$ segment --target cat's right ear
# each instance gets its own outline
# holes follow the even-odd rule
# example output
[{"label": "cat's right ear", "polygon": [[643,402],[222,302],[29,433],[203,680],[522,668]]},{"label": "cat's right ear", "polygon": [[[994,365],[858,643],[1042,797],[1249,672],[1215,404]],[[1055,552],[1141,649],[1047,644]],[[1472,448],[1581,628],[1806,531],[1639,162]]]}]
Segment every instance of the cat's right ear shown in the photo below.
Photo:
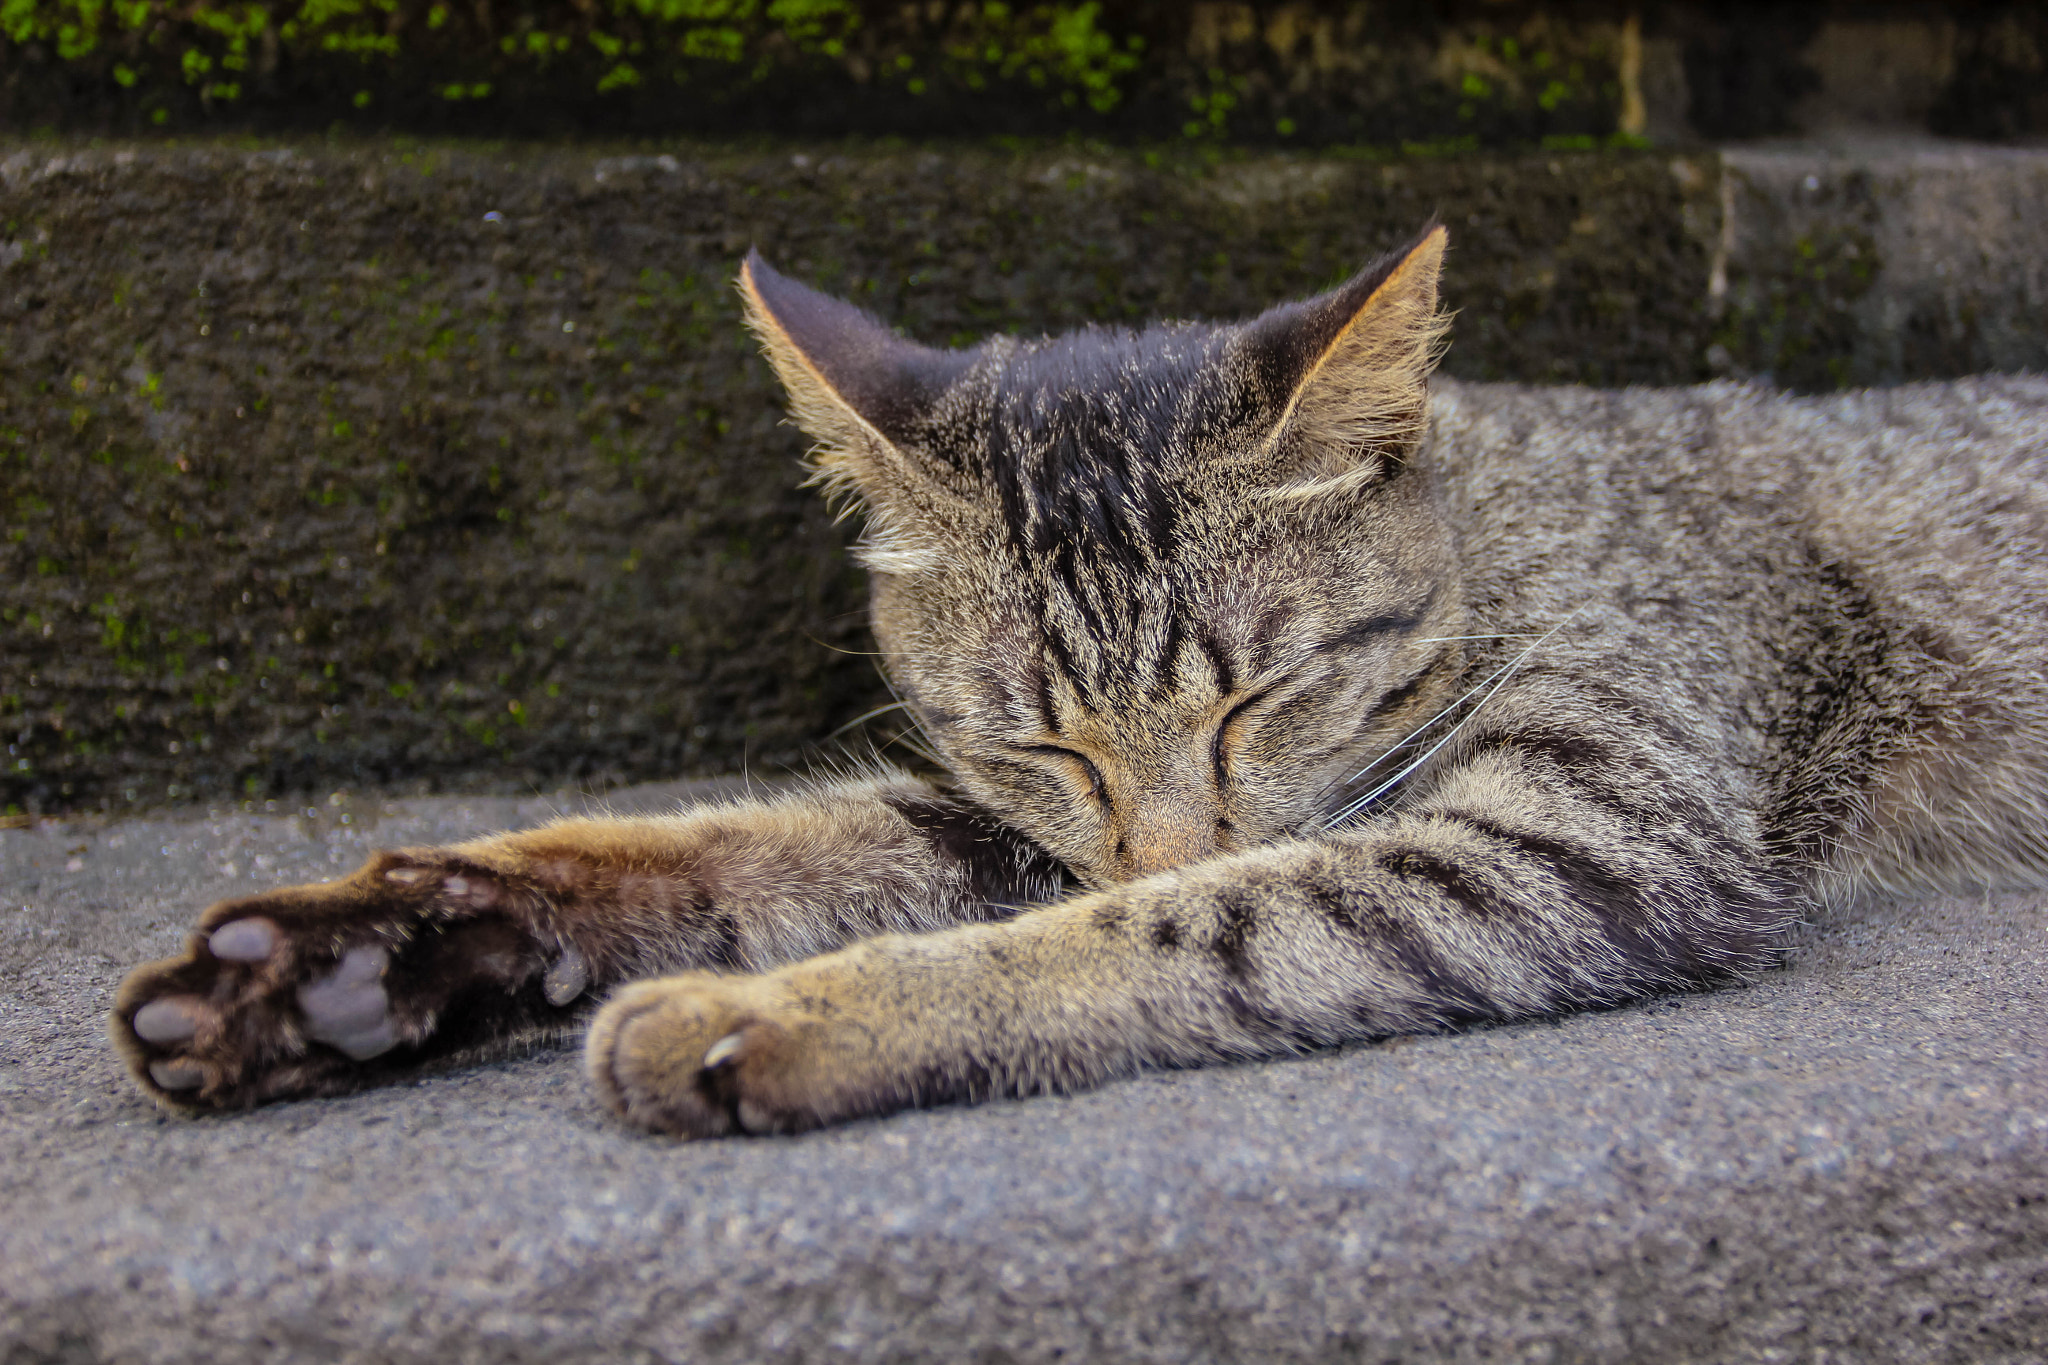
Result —
[{"label": "cat's right ear", "polygon": [[1444,227],[1435,224],[1404,248],[1386,256],[1328,294],[1269,310],[1245,327],[1238,342],[1256,387],[1278,411],[1264,450],[1271,478],[1308,481],[1302,487],[1323,487],[1374,473],[1386,460],[1402,461],[1421,438],[1428,422],[1427,379],[1443,349],[1449,319],[1439,309],[1439,280],[1448,237]]},{"label": "cat's right ear", "polygon": [[880,321],[851,304],[809,288],[774,271],[755,250],[744,259],[739,280],[747,321],[788,394],[794,422],[821,444],[812,456],[828,495],[851,494],[886,519],[887,505],[932,482],[933,473],[915,450],[918,430],[936,402],[973,362],[970,354],[924,347],[900,337]]}]

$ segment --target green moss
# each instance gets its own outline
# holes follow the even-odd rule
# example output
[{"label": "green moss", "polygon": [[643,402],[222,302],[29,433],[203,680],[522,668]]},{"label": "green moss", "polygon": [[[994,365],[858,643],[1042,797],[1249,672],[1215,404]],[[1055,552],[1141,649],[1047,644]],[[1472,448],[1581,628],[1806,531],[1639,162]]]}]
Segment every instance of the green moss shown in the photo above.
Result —
[{"label": "green moss", "polygon": [[1108,6],[1095,0],[1013,4],[982,0],[906,5],[889,0],[534,0],[520,5],[406,0],[0,0],[0,61],[19,74],[0,94],[34,122],[122,128],[321,127],[638,131],[1109,134],[1242,142],[1423,142],[1468,135],[1490,145],[1612,130],[1617,99],[1608,18],[1555,21],[1544,10],[1499,17],[1355,1],[1312,7],[1277,2],[1242,7]]},{"label": "green moss", "polygon": [[[353,60],[372,78],[410,80],[445,101],[487,100],[496,92],[494,80],[447,77],[483,59],[495,71],[543,70],[584,50],[600,59],[592,89],[599,95],[660,79],[687,84],[697,64],[712,63],[743,70],[757,83],[793,58],[847,59],[847,38],[862,26],[859,8],[845,0],[611,0],[608,5],[542,5],[506,12],[459,13],[437,0],[302,0],[296,4],[97,0],[7,0],[0,4],[0,34],[15,46],[53,45],[58,59],[128,91],[172,77],[210,102],[231,103],[243,97],[241,74],[280,58]],[[1122,98],[1119,82],[1139,66],[1143,39],[1115,36],[1100,27],[1101,4],[967,5],[944,38],[924,53],[897,52],[882,75],[906,82],[931,65],[970,83],[1021,77],[1105,112]],[[371,90],[359,90],[351,102],[364,108],[376,100]]]},{"label": "green moss", "polygon": [[1852,175],[1846,183],[1805,189],[1791,196],[1762,192],[1737,180],[1737,193],[1748,196],[1742,210],[1772,224],[1767,241],[1788,243],[1790,248],[1754,254],[1725,298],[1712,342],[1719,368],[1766,376],[1789,386],[1812,390],[1872,381],[1870,357],[1857,355],[1865,326],[1858,307],[1876,284],[1882,262],[1875,237],[1871,188]]}]

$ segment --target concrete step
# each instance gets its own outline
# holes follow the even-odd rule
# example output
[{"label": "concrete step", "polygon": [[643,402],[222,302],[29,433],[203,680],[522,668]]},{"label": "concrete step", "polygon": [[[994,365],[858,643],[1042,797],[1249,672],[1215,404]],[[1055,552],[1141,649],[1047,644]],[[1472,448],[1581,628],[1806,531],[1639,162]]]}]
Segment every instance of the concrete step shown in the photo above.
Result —
[{"label": "concrete step", "polygon": [[538,145],[8,142],[0,145],[0,508],[0,811],[111,809],[422,781],[460,789],[523,790],[573,777],[638,779],[797,762],[819,737],[886,700],[863,652],[862,586],[823,507],[796,487],[801,444],[739,323],[729,277],[750,243],[797,275],[851,295],[930,342],[1172,316],[1237,316],[1331,283],[1440,214],[1455,233],[1446,294],[1460,315],[1446,369],[1465,378],[1621,384],[1745,376],[1810,388],[2048,366],[2048,151],[1895,140],[1754,146],[1726,151],[1388,157],[1166,153],[1088,148],[650,147],[628,154]]},{"label": "concrete step", "polygon": [[[1328,1052],[1274,1064],[1148,1075],[1088,1094],[910,1114],[797,1139],[679,1145],[623,1132],[597,1110],[573,1052],[552,1052],[354,1096],[198,1121],[162,1118],[123,1080],[101,1019],[125,966],[178,947],[193,909],[214,898],[345,870],[376,844],[435,842],[550,815],[547,799],[422,799],[210,817],[191,812],[0,831],[0,1361],[30,1363],[463,1362],[1065,1361],[2035,1362],[2048,1354],[2048,905],[2028,895],[1859,908],[1808,927],[1780,969],[1751,986],[1556,1021]],[[674,787],[621,794],[628,810],[693,793]]]},{"label": "concrete step", "polygon": [[1809,389],[1888,384],[1981,371],[2048,369],[2048,148],[2020,149],[1905,139],[1854,140],[1737,147],[1720,153],[1720,207],[1705,300],[1720,332],[1705,354],[1709,369]]}]

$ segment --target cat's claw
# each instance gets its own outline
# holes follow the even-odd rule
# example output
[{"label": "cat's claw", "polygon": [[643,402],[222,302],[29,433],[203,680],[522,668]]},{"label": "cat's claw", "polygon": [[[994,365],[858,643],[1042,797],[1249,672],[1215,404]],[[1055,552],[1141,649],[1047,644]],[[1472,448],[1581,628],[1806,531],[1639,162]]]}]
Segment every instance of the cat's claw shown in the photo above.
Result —
[{"label": "cat's claw", "polygon": [[700,1065],[707,1072],[717,1070],[731,1061],[739,1052],[744,1041],[744,1033],[734,1032],[717,1041],[705,1054]]},{"label": "cat's claw", "polygon": [[618,993],[595,1018],[586,1047],[587,1069],[602,1098],[623,1120],[646,1129],[691,1138],[800,1131],[870,1111],[867,1080],[845,1049],[836,1048],[826,1022],[791,1008],[768,977],[741,978],[693,974],[637,983]]},{"label": "cat's claw", "polygon": [[587,958],[573,945],[568,945],[549,967],[543,977],[543,989],[545,997],[551,1005],[559,1007],[567,1006],[583,994],[589,985],[590,973]]}]

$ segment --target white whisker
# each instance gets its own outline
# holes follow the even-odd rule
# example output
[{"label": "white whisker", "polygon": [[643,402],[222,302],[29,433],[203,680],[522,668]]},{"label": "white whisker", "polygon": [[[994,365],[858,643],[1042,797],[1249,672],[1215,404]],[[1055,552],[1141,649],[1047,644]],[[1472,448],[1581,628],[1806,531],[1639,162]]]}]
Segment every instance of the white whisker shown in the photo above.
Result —
[{"label": "white whisker", "polygon": [[904,748],[921,757],[934,766],[942,769],[947,765],[929,746],[909,737],[916,731],[906,730],[891,738],[886,744],[900,744]]},{"label": "white whisker", "polygon": [[899,700],[873,709],[847,722],[830,733],[825,739],[834,739],[869,720],[894,710],[905,709],[908,704]]},{"label": "white whisker", "polygon": [[[1349,777],[1332,784],[1333,788],[1350,786],[1362,780],[1383,763],[1417,743],[1434,725],[1512,669],[1512,662],[1497,669],[1480,680],[1375,758],[1364,767]],[[1333,817],[1324,827],[1344,817],[1353,807],[1347,806],[1344,811]]]},{"label": "white whisker", "polygon": [[[1481,680],[1379,755],[1358,772],[1331,784],[1331,788],[1348,786],[1361,780],[1375,768],[1414,743],[1432,726],[1498,677],[1502,671],[1515,666],[1512,662]],[[1417,642],[1521,638],[1537,639],[1539,643],[1548,636],[1538,632],[1528,632],[1444,637],[1434,637]]]},{"label": "white whisker", "polygon": [[1425,752],[1370,791],[1346,804],[1322,825],[1325,830],[1333,828],[1372,803],[1418,769],[1450,742],[1508,682],[1513,674],[1541,647],[1586,610],[1583,604],[1527,647],[1511,661],[1468,691],[1397,745],[1360,771],[1353,781],[1363,776],[1390,754],[1412,743],[1417,736],[1483,688],[1485,693],[1465,716]]},{"label": "white whisker", "polygon": [[1336,785],[1345,786],[1358,782],[1388,758],[1412,745],[1437,722],[1449,714],[1514,666],[1512,661],[1479,681],[1382,753],[1360,770]]}]

